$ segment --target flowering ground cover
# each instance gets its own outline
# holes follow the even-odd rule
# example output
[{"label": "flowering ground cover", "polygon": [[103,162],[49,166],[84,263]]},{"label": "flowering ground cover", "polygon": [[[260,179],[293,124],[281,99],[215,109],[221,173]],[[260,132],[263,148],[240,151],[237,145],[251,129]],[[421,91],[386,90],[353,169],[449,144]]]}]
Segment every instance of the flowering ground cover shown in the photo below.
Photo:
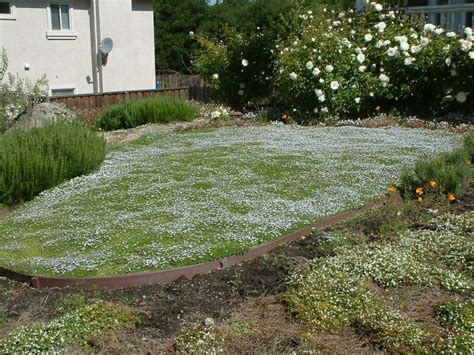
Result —
[{"label": "flowering ground cover", "polygon": [[0,254],[1,266],[28,273],[82,276],[118,274],[188,265],[238,253],[326,216],[359,206],[384,194],[387,185],[397,182],[402,167],[412,165],[419,157],[450,150],[459,145],[459,136],[445,132],[396,128],[385,129],[341,128],[304,128],[290,125],[274,126],[259,127],[234,127],[185,133],[159,134],[111,149],[101,169],[94,174],[76,178],[42,194],[16,211],[7,219],[0,222]]}]

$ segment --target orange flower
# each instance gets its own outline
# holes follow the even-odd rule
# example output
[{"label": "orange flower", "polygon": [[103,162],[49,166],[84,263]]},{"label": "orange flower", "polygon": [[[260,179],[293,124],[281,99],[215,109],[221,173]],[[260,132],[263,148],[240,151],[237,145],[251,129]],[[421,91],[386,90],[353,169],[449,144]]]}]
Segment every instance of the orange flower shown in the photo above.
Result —
[{"label": "orange flower", "polygon": [[417,198],[417,202],[422,203],[423,202],[423,198],[421,196]]},{"label": "orange flower", "polygon": [[419,187],[416,189],[416,193],[421,196],[422,195],[424,194],[424,190],[423,187]]},{"label": "orange flower", "polygon": [[378,106],[374,109],[379,113],[381,111],[381,107],[379,106]]},{"label": "orange flower", "polygon": [[450,193],[447,197],[450,202],[452,202],[456,201],[456,196],[454,194]]},{"label": "orange flower", "polygon": [[438,185],[437,184],[436,180],[430,180],[429,182],[429,186],[433,188],[434,188]]},{"label": "orange flower", "polygon": [[397,189],[395,186],[391,186],[388,188],[388,192],[390,193],[394,193],[398,190]]}]

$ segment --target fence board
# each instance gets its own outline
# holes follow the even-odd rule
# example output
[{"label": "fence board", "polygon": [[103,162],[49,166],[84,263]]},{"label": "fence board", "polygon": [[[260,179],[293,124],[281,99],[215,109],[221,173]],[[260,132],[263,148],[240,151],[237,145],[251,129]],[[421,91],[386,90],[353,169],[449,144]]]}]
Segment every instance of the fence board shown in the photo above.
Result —
[{"label": "fence board", "polygon": [[59,97],[51,97],[47,99],[51,102],[62,103],[71,109],[75,109],[83,111],[90,111],[99,109],[109,105],[129,100],[134,100],[145,97],[166,96],[172,96],[184,99],[188,99],[192,98],[190,94],[190,87],[178,87],[178,88],[155,90],[114,92],[99,94],[88,94],[74,95]]}]

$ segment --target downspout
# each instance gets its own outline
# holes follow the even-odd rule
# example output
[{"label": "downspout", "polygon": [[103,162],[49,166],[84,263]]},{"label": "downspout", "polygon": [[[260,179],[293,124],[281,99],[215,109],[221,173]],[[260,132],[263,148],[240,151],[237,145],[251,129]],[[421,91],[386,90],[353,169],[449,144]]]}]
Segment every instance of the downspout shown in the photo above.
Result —
[{"label": "downspout", "polygon": [[90,0],[90,8],[89,12],[90,16],[90,24],[91,46],[92,72],[93,88],[93,93],[96,94],[98,93],[98,72],[97,49],[96,28],[95,21],[96,23],[95,12],[95,0]]},{"label": "downspout", "polygon": [[[96,46],[96,59],[98,63],[99,86],[99,92],[102,93],[104,92],[103,83],[103,71],[102,58],[102,54],[98,51]],[[96,26],[97,40],[97,44],[100,44],[102,40],[101,37],[100,15],[100,0],[96,0]]]}]

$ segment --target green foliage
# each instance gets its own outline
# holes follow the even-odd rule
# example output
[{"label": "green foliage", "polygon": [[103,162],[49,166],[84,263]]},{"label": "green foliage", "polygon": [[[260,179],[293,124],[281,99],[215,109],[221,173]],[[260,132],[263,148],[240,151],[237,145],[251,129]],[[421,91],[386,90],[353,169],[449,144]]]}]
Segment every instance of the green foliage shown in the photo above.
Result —
[{"label": "green foliage", "polygon": [[99,336],[105,332],[108,332],[125,327],[137,320],[131,315],[108,304],[102,303],[94,303],[96,304],[87,305],[80,308],[59,318],[44,324],[39,324],[17,328],[4,339],[0,341],[0,354],[21,353],[35,354],[52,353],[70,347],[90,347],[89,342],[92,338]]},{"label": "green foliage", "polygon": [[463,147],[450,153],[446,153],[434,158],[432,157],[423,159],[416,162],[414,169],[405,169],[402,174],[399,187],[400,191],[405,198],[412,199],[417,197],[421,199],[425,198],[426,196],[443,194],[446,195],[461,196],[465,185],[471,178],[473,174],[472,163],[474,148],[474,133],[471,132],[465,136]]},{"label": "green foliage", "polygon": [[[321,259],[316,259],[310,270],[301,271],[292,276],[285,299],[289,308],[311,331],[336,333],[344,327],[350,325],[368,334],[372,341],[385,350],[399,352],[420,351],[429,347],[427,333],[402,315],[402,313],[384,301],[379,292],[375,292],[372,283],[386,288],[404,285],[422,285],[439,286],[455,292],[463,292],[470,289],[470,284],[467,276],[470,271],[470,258],[474,249],[467,232],[474,226],[474,214],[470,212],[460,216],[444,215],[430,221],[429,229],[400,232],[390,244],[383,240],[361,245],[336,240],[335,255]],[[449,317],[458,319],[458,315]]]},{"label": "green foliage", "polygon": [[105,158],[106,148],[105,140],[78,123],[56,123],[39,128],[35,128],[29,131],[18,131],[0,136],[0,203],[11,204],[29,200],[41,192],[79,175],[87,174],[97,169]]},{"label": "green foliage", "polygon": [[449,327],[456,330],[461,331],[466,331],[474,333],[474,302],[465,302],[457,300],[451,300],[442,304],[438,307],[437,314],[437,318],[441,325],[445,327]]},{"label": "green foliage", "polygon": [[47,95],[47,80],[45,75],[33,83],[26,79],[21,78],[17,75],[9,73],[7,82],[2,83],[3,78],[8,66],[8,58],[5,50],[1,47],[0,54],[0,134],[13,125],[16,120],[36,103],[41,102]]},{"label": "green foliage", "polygon": [[474,91],[473,82],[474,62],[468,48],[472,45],[472,38],[462,39],[453,32],[447,33],[432,24],[421,28],[418,20],[412,20],[399,11],[380,10],[381,5],[370,5],[366,13],[345,12],[335,13],[328,11],[300,13],[302,24],[295,27],[287,43],[280,46],[275,81],[278,95],[286,105],[288,110],[293,110],[306,119],[320,119],[329,116],[361,117],[379,112],[399,112],[405,114],[431,115],[450,110],[472,112],[474,100],[469,100],[469,93]]},{"label": "green foliage", "polygon": [[127,129],[150,123],[167,123],[177,121],[192,121],[196,116],[197,112],[196,108],[184,100],[172,97],[155,97],[132,101],[128,101],[107,107],[96,122],[96,126],[107,131],[121,129]]}]

